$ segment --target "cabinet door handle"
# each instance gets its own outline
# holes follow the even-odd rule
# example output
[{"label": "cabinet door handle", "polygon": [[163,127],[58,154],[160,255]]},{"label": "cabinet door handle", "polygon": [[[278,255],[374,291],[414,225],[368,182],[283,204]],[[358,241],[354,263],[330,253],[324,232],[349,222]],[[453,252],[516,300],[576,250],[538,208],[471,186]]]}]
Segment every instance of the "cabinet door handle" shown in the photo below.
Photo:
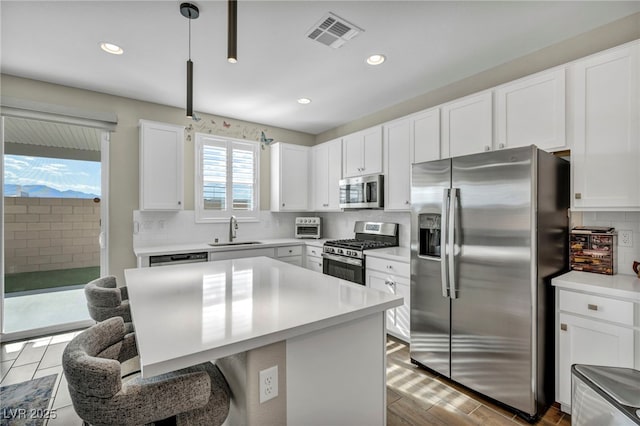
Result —
[{"label": "cabinet door handle", "polygon": [[567,331],[567,324],[562,323],[561,325],[560,323],[560,329],[563,331]]},{"label": "cabinet door handle", "polygon": [[282,207],[286,206],[285,205],[285,203],[282,203]]},{"label": "cabinet door handle", "polygon": [[393,266],[391,265],[386,265],[386,269],[388,270],[392,270],[393,268]]},{"label": "cabinet door handle", "polygon": [[395,286],[395,282],[389,279],[386,279],[385,281],[385,285],[386,285],[393,288]]},{"label": "cabinet door handle", "polygon": [[491,146],[485,145],[484,150],[486,151],[490,151],[491,148],[489,147]]},{"label": "cabinet door handle", "polygon": [[575,193],[575,199],[581,199],[582,195],[581,193]]},{"label": "cabinet door handle", "polygon": [[588,304],[588,309],[593,311],[597,311],[598,309],[598,305],[592,304]]},{"label": "cabinet door handle", "polygon": [[411,202],[407,200],[406,202],[405,200],[405,205],[409,205],[410,203]]},{"label": "cabinet door handle", "polygon": [[289,253],[293,253],[292,252],[291,248],[289,251],[288,249]]},{"label": "cabinet door handle", "polygon": [[181,201],[178,201],[178,205],[181,205]]},{"label": "cabinet door handle", "polygon": [[500,149],[502,149],[506,146],[505,145],[504,143],[500,143],[499,146]]}]

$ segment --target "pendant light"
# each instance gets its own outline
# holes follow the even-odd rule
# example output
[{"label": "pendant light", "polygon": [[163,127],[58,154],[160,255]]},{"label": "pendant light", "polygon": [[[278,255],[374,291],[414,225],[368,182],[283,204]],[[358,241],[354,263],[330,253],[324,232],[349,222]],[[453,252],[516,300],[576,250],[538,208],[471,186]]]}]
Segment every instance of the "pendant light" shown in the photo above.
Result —
[{"label": "pendant light", "polygon": [[188,49],[187,72],[186,116],[192,119],[193,113],[193,63],[191,60],[191,20],[199,18],[199,11],[198,7],[191,3],[185,3],[180,4],[180,13],[189,20],[189,36]]},{"label": "pendant light", "polygon": [[228,0],[228,53],[227,57],[229,63],[237,63],[237,0]]}]

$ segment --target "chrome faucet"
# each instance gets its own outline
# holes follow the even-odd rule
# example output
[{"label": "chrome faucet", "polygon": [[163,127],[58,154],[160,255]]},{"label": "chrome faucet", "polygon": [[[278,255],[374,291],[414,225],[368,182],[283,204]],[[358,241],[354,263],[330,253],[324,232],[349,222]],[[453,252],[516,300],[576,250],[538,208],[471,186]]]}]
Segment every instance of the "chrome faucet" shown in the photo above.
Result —
[{"label": "chrome faucet", "polygon": [[232,215],[230,218],[229,227],[229,242],[233,242],[234,238],[236,238],[236,230],[238,229],[238,225],[236,217]]}]

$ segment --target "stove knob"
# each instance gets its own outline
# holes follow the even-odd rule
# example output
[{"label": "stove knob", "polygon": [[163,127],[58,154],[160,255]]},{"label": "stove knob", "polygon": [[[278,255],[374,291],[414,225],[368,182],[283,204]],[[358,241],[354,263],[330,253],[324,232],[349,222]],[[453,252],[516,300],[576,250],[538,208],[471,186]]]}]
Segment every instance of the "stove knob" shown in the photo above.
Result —
[{"label": "stove knob", "polygon": [[343,254],[343,250],[342,249],[338,249],[337,252],[337,253],[342,254]]}]

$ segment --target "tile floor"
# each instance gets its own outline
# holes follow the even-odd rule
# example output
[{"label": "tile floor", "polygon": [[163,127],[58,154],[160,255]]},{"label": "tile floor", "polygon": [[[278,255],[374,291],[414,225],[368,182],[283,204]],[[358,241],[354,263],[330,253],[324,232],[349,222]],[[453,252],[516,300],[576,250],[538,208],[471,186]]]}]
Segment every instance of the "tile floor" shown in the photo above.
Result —
[{"label": "tile floor", "polygon": [[[407,345],[390,337],[387,342],[387,426],[470,425],[509,425],[528,424],[513,414],[490,402],[444,379],[411,364]],[[69,395],[68,388],[62,372],[61,360],[64,347],[80,331],[18,342],[1,344],[0,363],[0,377],[2,386],[56,373],[58,377],[54,387],[54,396],[48,409],[55,410],[57,417],[46,422],[44,426],[81,426],[82,422],[73,409]],[[545,426],[570,426],[570,416],[562,413],[556,407],[551,407],[548,412],[535,424]]]},{"label": "tile floor", "polygon": [[56,413],[56,418],[45,421],[45,426],[78,426],[82,425],[82,421],[76,414],[72,407],[67,385],[61,366],[62,353],[68,342],[81,331],[67,333],[23,341],[6,343],[1,344],[0,361],[0,385],[5,386],[52,374],[58,374],[53,390],[54,394],[48,408]]}]

